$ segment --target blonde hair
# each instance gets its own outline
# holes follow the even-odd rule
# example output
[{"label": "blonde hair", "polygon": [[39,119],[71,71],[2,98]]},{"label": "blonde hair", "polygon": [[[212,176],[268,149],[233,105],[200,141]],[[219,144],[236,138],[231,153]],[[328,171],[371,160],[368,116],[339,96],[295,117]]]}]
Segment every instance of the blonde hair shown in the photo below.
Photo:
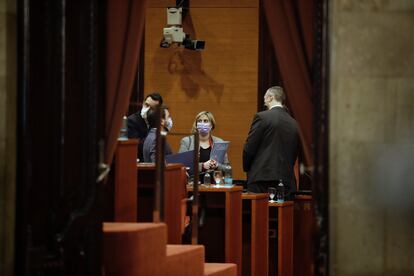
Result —
[{"label": "blonde hair", "polygon": [[193,125],[191,131],[192,133],[196,133],[197,129],[197,122],[199,118],[203,115],[204,115],[208,118],[210,122],[212,127],[211,129],[212,131],[215,127],[216,122],[215,121],[214,117],[212,113],[208,111],[201,111],[201,112],[197,114],[193,123]]}]

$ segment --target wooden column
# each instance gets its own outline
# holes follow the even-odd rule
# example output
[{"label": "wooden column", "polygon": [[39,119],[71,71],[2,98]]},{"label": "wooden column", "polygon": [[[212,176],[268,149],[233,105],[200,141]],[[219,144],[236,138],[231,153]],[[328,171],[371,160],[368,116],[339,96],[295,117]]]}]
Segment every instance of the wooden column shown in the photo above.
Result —
[{"label": "wooden column", "polygon": [[122,141],[118,141],[115,157],[115,170],[114,193],[114,222],[135,222],[137,215],[137,198],[136,194],[137,188],[137,173],[136,169],[137,149],[138,140],[133,139]]},{"label": "wooden column", "polygon": [[268,194],[242,193],[243,205],[243,262],[242,275],[248,275],[255,276],[268,275],[268,206]]},{"label": "wooden column", "polygon": [[[269,275],[286,276],[293,276],[293,218],[294,206],[293,201],[287,201],[283,203],[269,203],[269,221],[276,220],[277,222],[277,251],[275,255],[269,249]],[[277,272],[275,275],[275,266],[277,268]],[[272,210],[276,209],[277,212],[272,212]],[[271,244],[269,244],[269,248],[272,248]],[[276,219],[273,215],[276,213]],[[274,255],[276,259],[273,257]]]}]

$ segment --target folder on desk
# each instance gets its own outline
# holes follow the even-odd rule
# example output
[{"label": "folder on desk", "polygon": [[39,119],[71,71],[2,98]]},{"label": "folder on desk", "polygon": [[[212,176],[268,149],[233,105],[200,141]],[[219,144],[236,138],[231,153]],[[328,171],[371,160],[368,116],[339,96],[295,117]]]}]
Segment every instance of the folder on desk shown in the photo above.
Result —
[{"label": "folder on desk", "polygon": [[210,155],[210,159],[216,160],[218,163],[223,164],[224,162],[224,158],[228,148],[230,142],[228,141],[216,141],[218,142],[214,142]]},{"label": "folder on desk", "polygon": [[175,154],[167,155],[165,158],[166,162],[169,163],[180,163],[189,168],[189,174],[192,175],[194,170],[193,165],[194,150],[190,150],[190,151],[183,152]]}]

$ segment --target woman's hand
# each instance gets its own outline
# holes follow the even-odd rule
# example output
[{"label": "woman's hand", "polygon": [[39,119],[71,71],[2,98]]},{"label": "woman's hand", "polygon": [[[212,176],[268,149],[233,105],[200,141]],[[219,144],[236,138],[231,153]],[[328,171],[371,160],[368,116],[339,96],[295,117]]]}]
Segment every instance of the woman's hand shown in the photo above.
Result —
[{"label": "woman's hand", "polygon": [[204,170],[213,170],[217,168],[217,162],[214,160],[211,159],[207,161],[202,164]]},{"label": "woman's hand", "polygon": [[210,162],[211,169],[216,169],[218,166],[218,164],[216,160],[209,159],[211,160],[209,160]]},{"label": "woman's hand", "polygon": [[207,161],[202,164],[203,169],[207,171],[211,169],[211,167],[210,160]]}]

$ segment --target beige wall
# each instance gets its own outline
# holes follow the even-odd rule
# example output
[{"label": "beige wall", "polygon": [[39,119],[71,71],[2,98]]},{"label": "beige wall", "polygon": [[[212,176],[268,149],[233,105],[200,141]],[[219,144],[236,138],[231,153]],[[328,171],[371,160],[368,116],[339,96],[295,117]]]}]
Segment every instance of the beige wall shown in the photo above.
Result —
[{"label": "beige wall", "polygon": [[330,108],[330,211],[331,275],[340,276],[357,275],[414,275],[414,223],[412,213],[408,207],[412,207],[414,200],[414,65],[414,0],[381,1],[333,0],[331,4],[330,56],[331,60]]},{"label": "beige wall", "polygon": [[9,0],[0,0],[0,275],[12,275],[13,269],[14,238],[15,190],[16,134],[16,53],[16,5],[15,1]]},{"label": "beige wall", "polygon": [[[167,24],[166,8],[172,1],[149,1],[146,16],[145,57],[145,67],[144,90],[146,94],[152,91],[160,91],[170,109],[174,122],[173,132],[189,132],[196,114],[203,110],[211,111],[214,115],[217,122],[217,127],[213,134],[230,141],[229,158],[232,164],[235,179],[244,179],[245,175],[242,171],[242,150],[252,119],[257,107],[258,47],[258,0],[230,1],[217,1],[195,0],[191,2],[189,18],[184,22],[184,32],[191,34],[196,38],[206,40],[206,50],[197,52],[174,47],[162,50],[159,46],[162,36],[162,29]],[[177,152],[180,138],[172,138],[170,142],[173,149]]]}]

